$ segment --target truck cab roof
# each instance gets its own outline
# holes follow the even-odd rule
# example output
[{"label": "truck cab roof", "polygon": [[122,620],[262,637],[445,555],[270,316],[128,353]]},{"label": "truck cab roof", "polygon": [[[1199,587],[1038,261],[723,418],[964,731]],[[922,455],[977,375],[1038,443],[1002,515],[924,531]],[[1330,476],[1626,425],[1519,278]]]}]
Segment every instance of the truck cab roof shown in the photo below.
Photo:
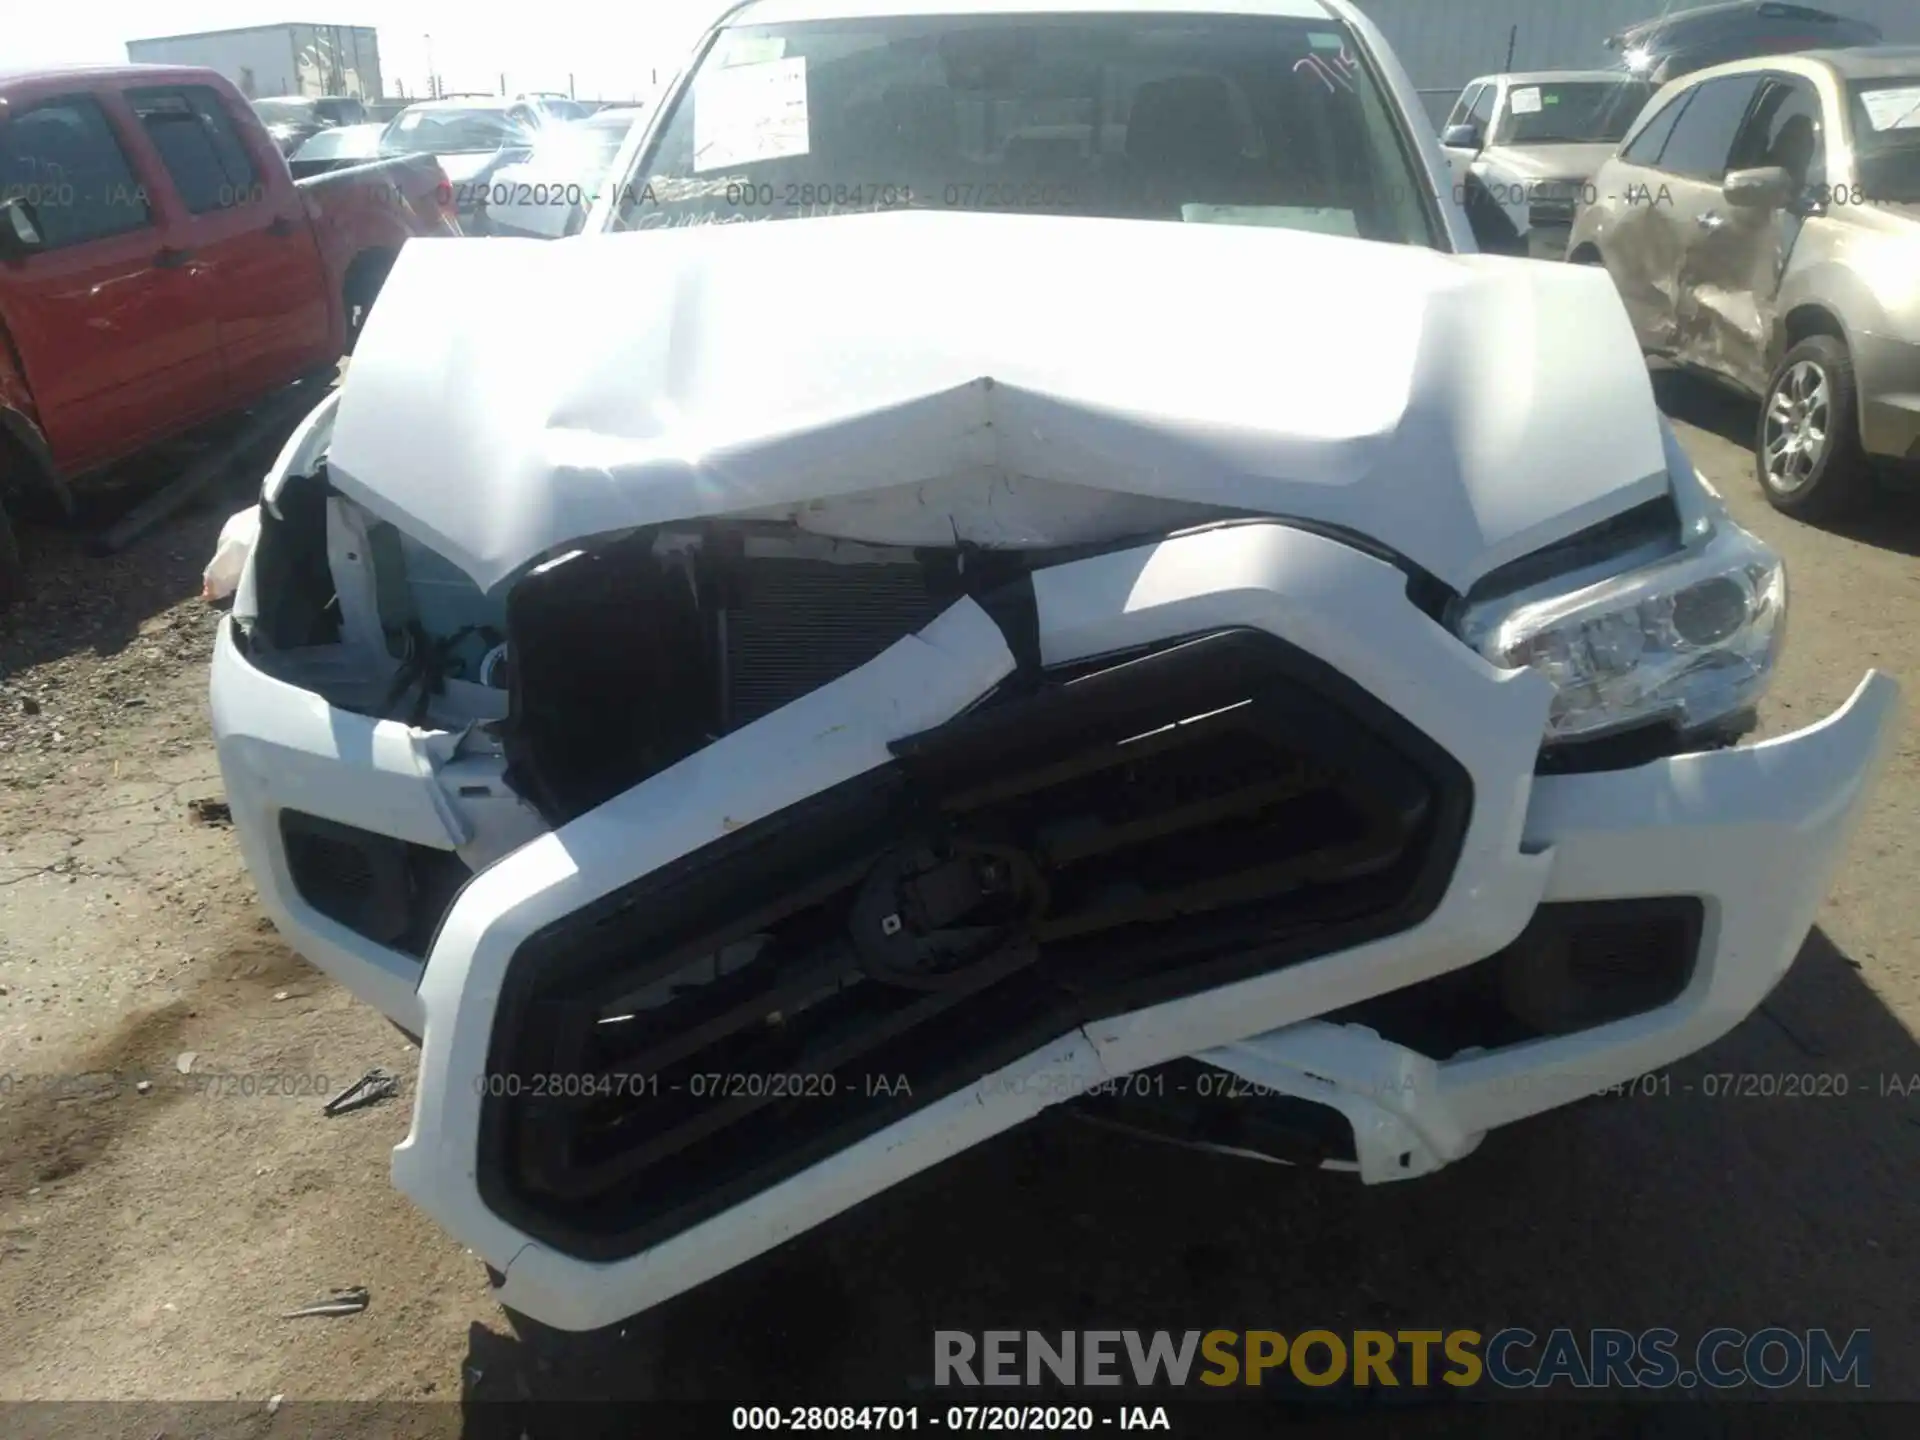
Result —
[{"label": "truck cab roof", "polygon": [[204,84],[211,75],[223,85],[230,84],[215,71],[203,67],[130,62],[117,64],[0,67],[0,92],[29,85],[36,90],[55,88],[76,81],[95,83],[128,80],[161,83],[171,80]]}]

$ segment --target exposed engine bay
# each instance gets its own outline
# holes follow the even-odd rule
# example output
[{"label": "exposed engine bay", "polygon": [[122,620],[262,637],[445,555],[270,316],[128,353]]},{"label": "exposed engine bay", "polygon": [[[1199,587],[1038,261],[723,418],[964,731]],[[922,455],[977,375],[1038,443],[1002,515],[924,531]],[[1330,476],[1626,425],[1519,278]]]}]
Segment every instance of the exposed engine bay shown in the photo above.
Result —
[{"label": "exposed engine bay", "polygon": [[859,667],[969,595],[984,603],[1023,644],[1021,686],[1036,681],[1030,572],[1108,547],[1098,544],[1023,550],[875,545],[818,534],[782,520],[742,518],[648,527],[569,549],[488,593],[426,546],[334,490],[323,455],[263,507],[249,596],[236,608],[236,636],[253,666],[360,716],[403,723],[466,835],[455,856],[291,809],[278,822],[294,882],[316,909],[368,938],[423,958],[435,927],[465,879],[539,833],[564,824],[682,759]]},{"label": "exposed engine bay", "polygon": [[323,460],[279,492],[261,524],[252,610],[241,617],[253,663],[350,711],[430,730],[463,732],[463,753],[499,755],[502,779],[550,825],[560,825],[699,749],[865,663],[966,595],[1000,607],[1032,603],[1008,589],[1031,571],[1133,541],[1028,549],[875,545],[818,533],[781,520],[741,518],[647,527],[573,547],[488,592],[432,550],[333,490]]}]

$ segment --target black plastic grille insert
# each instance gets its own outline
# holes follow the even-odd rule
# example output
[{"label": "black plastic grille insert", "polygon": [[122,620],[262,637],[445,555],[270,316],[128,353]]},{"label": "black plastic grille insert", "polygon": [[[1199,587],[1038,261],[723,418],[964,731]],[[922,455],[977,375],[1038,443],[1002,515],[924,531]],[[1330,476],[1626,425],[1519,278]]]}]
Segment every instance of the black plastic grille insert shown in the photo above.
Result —
[{"label": "black plastic grille insert", "polygon": [[1332,668],[1264,632],[1229,629],[996,699],[934,730],[897,743],[893,762],[680,858],[529,938],[507,967],[483,1093],[479,1188],[491,1209],[556,1248],[588,1259],[632,1254],[761,1190],[1090,1020],[1218,986],[1411,927],[1433,910],[1450,879],[1472,800],[1467,772],[1432,740]]}]

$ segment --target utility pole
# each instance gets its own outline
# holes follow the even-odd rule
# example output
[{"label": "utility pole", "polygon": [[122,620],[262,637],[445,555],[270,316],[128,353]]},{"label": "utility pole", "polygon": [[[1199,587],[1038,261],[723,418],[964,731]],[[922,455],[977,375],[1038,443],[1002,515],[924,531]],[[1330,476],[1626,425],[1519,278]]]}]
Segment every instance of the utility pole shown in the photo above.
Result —
[{"label": "utility pole", "polygon": [[432,44],[432,37],[429,33],[424,35],[428,77],[428,98],[439,98],[439,88],[437,76],[434,70]]}]

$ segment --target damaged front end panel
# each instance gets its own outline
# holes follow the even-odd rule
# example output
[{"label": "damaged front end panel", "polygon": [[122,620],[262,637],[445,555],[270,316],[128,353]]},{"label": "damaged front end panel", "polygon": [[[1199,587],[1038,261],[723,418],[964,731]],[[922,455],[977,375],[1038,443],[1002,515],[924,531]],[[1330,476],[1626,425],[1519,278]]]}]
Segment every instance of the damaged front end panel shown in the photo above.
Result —
[{"label": "damaged front end panel", "polygon": [[[1715,565],[1744,576],[1755,562],[1739,533],[1693,503],[1639,509],[1469,596],[1325,523],[1225,517],[1190,530],[1001,550],[849,540],[764,516],[699,517],[588,539],[486,592],[331,485],[325,458],[275,490],[215,665],[215,724],[247,862],[308,955],[425,1042],[413,1134],[395,1153],[395,1183],[500,1269],[505,1303],[573,1329],[644,1309],[1053,1104],[1137,1135],[1388,1181],[1422,1175],[1469,1154],[1488,1130],[1702,1046],[1750,1011],[1792,956],[1890,730],[1890,687],[1870,679],[1841,716],[1781,743],[1780,760],[1681,731],[1636,769],[1545,764],[1570,711],[1542,667],[1491,664],[1492,635],[1660,625],[1655,656],[1699,649],[1666,615]],[[1619,711],[1671,718],[1668,693],[1742,700],[1749,683],[1708,691],[1671,666]],[[1539,588],[1574,584],[1586,609],[1540,611]]]},{"label": "damaged front end panel", "polygon": [[[1130,997],[1167,953],[1209,959],[1281,937],[1257,902],[1282,896],[1300,924],[1340,941],[1331,920],[1392,911],[1404,901],[1415,837],[1460,824],[1459,767],[1343,676],[1257,631],[1235,630],[1075,668],[1041,666],[1032,575],[1112,543],[1022,551],[868,545],[750,519],[647,528],[566,552],[489,595],[397,530],[331,489],[325,460],[275,493],[237,616],[236,638],[250,666],[408,740],[449,823],[447,849],[372,832],[324,803],[280,812],[284,861],[304,902],[368,940],[421,959],[462,882],[521,843],[570,821],[864,664],[968,598],[999,626],[1018,668],[960,721],[902,745],[895,765],[858,783],[860,821],[841,842],[838,801],[820,797],[821,834],[797,811],[771,821],[827,870],[790,879],[798,898],[720,867],[722,911],[759,892],[766,929],[708,944],[709,956],[803,943],[794,924],[853,926],[851,905],[876,906],[882,872],[926,898],[885,911],[889,934],[859,930],[865,941],[1000,951],[1017,931],[1052,990],[1085,992],[1061,946],[1096,948],[1100,974]],[[814,893],[845,865],[855,865],[873,893]],[[675,916],[691,913],[682,878],[661,874],[647,883],[676,893]],[[823,965],[843,981],[864,962],[859,947]],[[1045,1030],[1067,1012],[1042,1007],[1031,1023]],[[1220,983],[1204,964],[1184,984]],[[1217,934],[1189,918],[1200,913],[1228,926]]]},{"label": "damaged front end panel", "polygon": [[[213,663],[213,722],[238,837],[267,911],[302,953],[423,1042],[412,1132],[393,1154],[394,1183],[497,1270],[503,1303],[569,1330],[605,1325],[683,1291],[1056,1104],[1137,1133],[1392,1182],[1440,1169],[1503,1125],[1697,1051],[1751,1012],[1793,959],[1892,734],[1896,687],[1871,675],[1841,711],[1794,736],[1744,745],[1785,631],[1780,560],[1726,517],[1663,424],[1604,276],[1311,237],[1109,231],[1114,264],[1220,283],[1206,310],[1278,335],[1322,319],[1311,355],[1137,344],[1138,333],[1177,334],[1197,302],[1150,286],[1133,316],[1088,278],[1072,224],[882,217],[517,248],[511,242],[398,263],[343,399],[324,402],[276,465]],[[471,333],[463,298],[480,276],[509,312],[632,294],[627,324],[578,328],[548,365]],[[824,302],[825,280],[881,264],[918,264],[930,314]],[[1046,289],[1047,328],[1006,330],[988,290],[992,258]],[[1327,284],[1250,284],[1277,269]]]},{"label": "damaged front end panel", "polygon": [[[504,611],[429,551],[332,491],[323,457],[261,507],[259,526],[223,643],[232,647],[251,693],[235,702],[246,711],[308,695],[325,703],[326,714],[309,717],[312,744],[241,745],[233,759],[271,779],[272,869],[285,874],[292,897],[315,918],[416,967],[424,961],[441,919],[468,878],[548,827],[506,781],[506,758],[499,729],[509,714]],[[372,768],[339,765],[359,753]]]},{"label": "damaged front end panel", "polygon": [[[1030,572],[1121,541],[999,551],[972,546],[881,546],[821,535],[780,520],[729,519],[650,527],[595,540],[546,560],[490,591],[336,488],[323,442],[271,480],[228,638],[245,669],[365,722],[365,743],[400,753],[439,824],[368,827],[364,795],[297,783],[307,757],[274,755],[278,789],[306,792],[276,811],[277,857],[304,907],[361,938],[420,962],[462,883],[505,854],[869,661],[970,594],[1007,609],[1006,622],[1032,674],[1035,662]],[[1103,505],[1104,514],[1076,535],[1141,518]]]}]

